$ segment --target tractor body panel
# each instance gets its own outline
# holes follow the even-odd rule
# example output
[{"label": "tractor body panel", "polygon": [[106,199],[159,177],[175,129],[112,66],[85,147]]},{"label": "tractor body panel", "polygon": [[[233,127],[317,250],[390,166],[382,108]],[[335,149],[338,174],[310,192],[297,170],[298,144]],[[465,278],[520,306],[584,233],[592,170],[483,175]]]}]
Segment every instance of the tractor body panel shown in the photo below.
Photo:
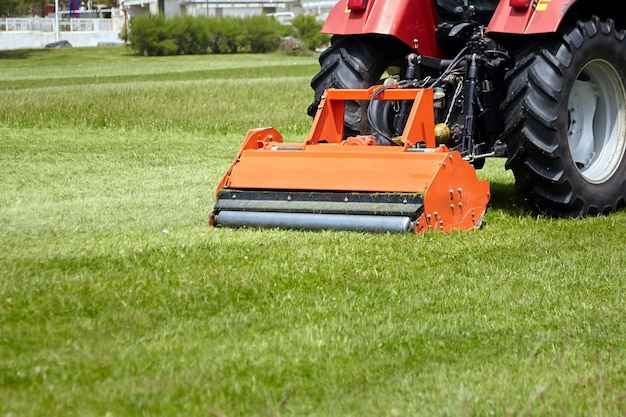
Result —
[{"label": "tractor body panel", "polygon": [[322,29],[323,33],[338,35],[378,34],[391,36],[400,40],[410,47],[424,55],[433,56],[438,56],[440,52],[435,37],[435,28],[438,22],[437,14],[433,2],[421,0],[368,0],[364,10],[351,10],[348,6],[348,0],[340,0],[331,11]]},{"label": "tractor body panel", "polygon": [[[435,29],[439,20],[434,0],[367,0],[364,10],[350,10],[348,0],[340,0],[331,11],[322,29],[323,33],[338,35],[378,34],[394,37],[420,53],[429,56],[440,56],[441,51],[435,37]],[[500,1],[488,26],[487,32],[496,33],[525,35],[556,32],[567,12],[577,0],[536,0],[528,2],[528,7],[513,7],[509,1]]]},{"label": "tractor body panel", "polygon": [[487,33],[519,34],[524,35],[538,34],[545,33],[553,33],[557,31],[568,10],[573,6],[576,0],[536,0],[529,3],[529,7],[525,8],[517,8],[511,7],[508,1],[501,1],[499,4],[487,29]]}]

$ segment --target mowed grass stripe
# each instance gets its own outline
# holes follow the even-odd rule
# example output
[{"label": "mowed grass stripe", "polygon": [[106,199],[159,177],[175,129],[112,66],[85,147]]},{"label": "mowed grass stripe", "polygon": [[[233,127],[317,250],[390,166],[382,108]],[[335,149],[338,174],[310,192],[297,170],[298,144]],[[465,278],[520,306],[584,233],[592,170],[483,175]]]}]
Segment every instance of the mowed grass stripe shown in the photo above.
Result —
[{"label": "mowed grass stripe", "polygon": [[[113,48],[103,47],[88,51],[83,48],[68,49],[60,53],[50,50],[0,51],[0,67],[4,76],[0,83],[10,79],[18,83],[22,80],[46,79],[61,82],[66,78],[80,79],[94,77],[114,77],[145,78],[164,75],[171,77],[188,73],[192,76],[214,71],[221,75],[220,71],[226,71],[226,75],[248,74],[252,72],[272,74],[271,69],[281,68],[280,75],[285,76],[291,73],[298,74],[306,67],[311,67],[315,72],[317,63],[309,57],[288,57],[278,54],[205,55],[193,56],[158,57],[141,57],[130,55],[126,48]],[[7,83],[2,86],[10,87],[12,83]]]},{"label": "mowed grass stripe", "polygon": [[280,71],[284,78],[305,78],[304,83],[311,78],[310,74],[316,70],[316,66],[310,63],[293,65],[271,66],[261,66],[203,70],[198,71],[160,72],[149,75],[144,73],[135,75],[110,75],[90,74],[89,69],[82,69],[76,74],[68,74],[66,69],[63,76],[50,78],[38,78],[7,80],[0,81],[0,91],[20,90],[38,88],[48,88],[52,85],[59,88],[63,88],[87,85],[93,87],[110,84],[122,84],[131,83],[184,81],[225,79],[232,80],[239,80],[243,79],[249,82],[271,79],[275,78],[276,71]]},{"label": "mowed grass stripe", "polygon": [[[0,63],[10,73],[37,78],[41,68],[84,65],[106,73],[133,77],[145,70],[145,81],[58,89],[53,79],[67,76],[61,71],[30,90],[4,91],[0,117],[0,415],[94,416],[177,415],[193,416],[532,415],[622,415],[626,409],[626,323],[622,297],[626,290],[625,213],[581,220],[556,220],[528,215],[513,191],[513,178],[500,160],[490,160],[478,176],[491,180],[493,197],[482,230],[446,234],[398,235],[327,232],[210,229],[207,224],[217,182],[228,167],[249,128],[272,124],[288,138],[303,139],[311,122],[304,112],[313,95],[306,79],[281,68],[281,56],[221,56],[215,64],[236,66],[247,60],[275,67],[269,79],[192,78],[207,57],[172,57],[151,61],[128,56],[124,48],[15,52]],[[163,82],[149,82],[156,63],[182,76]],[[315,57],[301,59],[316,67]]]},{"label": "mowed grass stripe", "polygon": [[302,135],[308,131],[311,120],[306,114],[306,108],[313,98],[306,79],[300,78],[266,79],[238,80],[224,79],[188,81],[184,80],[164,82],[145,81],[140,83],[134,83],[74,86],[70,89],[56,86],[35,89],[6,91],[2,94],[7,99],[0,104],[0,123],[5,127],[29,128],[33,127],[80,126],[95,128],[115,128],[161,130],[203,130],[224,133],[239,132],[243,137],[247,129],[242,126],[275,126],[286,132],[296,132]]}]

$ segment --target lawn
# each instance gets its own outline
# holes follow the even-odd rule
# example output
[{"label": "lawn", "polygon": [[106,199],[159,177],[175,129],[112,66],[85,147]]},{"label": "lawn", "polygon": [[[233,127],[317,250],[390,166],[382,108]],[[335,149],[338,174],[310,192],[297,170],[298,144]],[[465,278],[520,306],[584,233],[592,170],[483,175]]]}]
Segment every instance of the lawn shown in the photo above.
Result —
[{"label": "lawn", "polygon": [[491,160],[478,176],[491,180],[493,196],[483,227],[476,231],[415,235],[211,229],[206,222],[215,200],[214,189],[250,127],[275,126],[287,139],[302,140],[312,123],[305,113],[312,96],[308,81],[319,70],[316,58],[255,55],[150,58],[132,56],[122,47],[102,48],[0,52],[0,234],[0,416],[420,416],[614,416],[626,414],[626,313],[622,296],[626,293],[626,212],[581,220],[557,220],[529,215],[513,192],[513,179],[501,160]]}]

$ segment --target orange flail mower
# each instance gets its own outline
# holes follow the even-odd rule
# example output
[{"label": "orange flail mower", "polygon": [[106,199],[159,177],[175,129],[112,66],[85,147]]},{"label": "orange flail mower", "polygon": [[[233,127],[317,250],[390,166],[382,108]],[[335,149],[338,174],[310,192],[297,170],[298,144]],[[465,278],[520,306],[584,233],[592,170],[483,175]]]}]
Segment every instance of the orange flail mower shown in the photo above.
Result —
[{"label": "orange flail mower", "polygon": [[[436,143],[433,103],[433,90],[429,88],[399,88],[396,84],[362,90],[328,89],[322,99],[308,136],[303,143],[286,143],[275,128],[250,129],[234,161],[217,186],[217,202],[210,216],[210,225],[220,227],[261,227],[318,230],[324,229],[378,232],[403,232],[446,231],[475,228],[481,225],[490,197],[489,182],[478,180],[473,166],[458,153]],[[372,134],[344,138],[344,104],[348,100],[392,103],[413,102],[401,137],[393,139],[394,145],[380,146]]]}]

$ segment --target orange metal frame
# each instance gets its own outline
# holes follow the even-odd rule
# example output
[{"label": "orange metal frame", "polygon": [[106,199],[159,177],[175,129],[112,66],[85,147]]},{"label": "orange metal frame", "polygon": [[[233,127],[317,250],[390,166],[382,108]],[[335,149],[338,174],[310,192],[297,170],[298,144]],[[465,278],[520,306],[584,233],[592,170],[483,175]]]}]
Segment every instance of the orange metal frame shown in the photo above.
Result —
[{"label": "orange metal frame", "polygon": [[[371,136],[364,136],[343,140],[345,102],[349,100],[370,100],[380,86],[374,86],[367,90],[343,89],[328,89],[323,96],[309,134],[304,143],[285,143],[280,133],[274,128],[250,129],[235,159],[217,187],[217,191],[226,188],[335,190],[404,192],[414,192],[416,175],[402,176],[404,170],[415,171],[415,155],[404,152],[420,142],[427,148],[435,148],[434,128],[433,89],[404,89],[390,88],[378,94],[377,100],[414,100],[401,141],[404,147],[378,146]],[[375,175],[376,172],[384,172],[392,168],[394,172],[393,185],[388,178]],[[279,149],[304,152],[257,152],[261,150],[268,151]],[[350,146],[346,145],[369,145],[365,146]]]},{"label": "orange metal frame", "polygon": [[371,136],[361,136],[344,140],[343,133],[345,100],[371,100],[379,86],[366,90],[328,90],[322,99],[310,132],[304,143],[285,143],[279,132],[273,128],[252,129],[248,133],[235,159],[217,187],[217,192],[223,189],[290,190],[390,193],[410,193],[423,194],[424,210],[414,231],[466,229],[480,225],[490,198],[489,182],[477,180],[475,169],[456,152],[451,152],[444,146],[435,146],[433,96],[431,89],[386,89],[375,97],[380,100],[414,100],[401,141],[404,146],[378,146]]},{"label": "orange metal frame", "polygon": [[[350,89],[328,89],[323,96],[310,133],[307,139],[308,144],[318,143],[323,141],[329,143],[340,143],[343,139],[345,101],[351,100],[358,101],[370,101],[380,86],[374,86],[366,90]],[[405,147],[413,147],[416,143],[423,142],[428,149],[436,147],[434,135],[433,92],[431,88],[417,89],[400,89],[396,87],[388,88],[376,96],[376,100],[410,100],[414,102],[406,124],[406,128],[402,136],[401,140]]]}]

